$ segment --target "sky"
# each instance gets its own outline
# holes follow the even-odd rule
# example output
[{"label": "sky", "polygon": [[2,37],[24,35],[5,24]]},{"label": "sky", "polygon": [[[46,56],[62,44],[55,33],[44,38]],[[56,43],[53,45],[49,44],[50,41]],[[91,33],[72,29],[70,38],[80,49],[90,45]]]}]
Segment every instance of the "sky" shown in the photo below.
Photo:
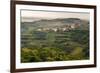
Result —
[{"label": "sky", "polygon": [[40,19],[51,19],[64,18],[78,18],[82,19],[89,20],[89,13],[85,13],[79,12],[81,13],[77,12],[79,13],[73,12],[61,12],[47,11],[39,11],[25,10],[21,10],[21,13],[22,21],[30,21],[35,20],[33,21]]}]

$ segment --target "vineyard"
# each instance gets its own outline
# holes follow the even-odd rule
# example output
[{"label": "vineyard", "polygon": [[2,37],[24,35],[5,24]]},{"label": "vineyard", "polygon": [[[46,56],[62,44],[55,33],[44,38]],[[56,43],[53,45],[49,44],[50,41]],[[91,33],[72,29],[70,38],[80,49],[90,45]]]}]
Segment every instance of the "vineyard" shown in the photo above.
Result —
[{"label": "vineyard", "polygon": [[30,30],[27,32],[22,33],[21,36],[21,62],[25,62],[23,63],[30,62],[38,62],[53,61],[61,61],[76,60],[82,60],[89,59],[89,31],[87,30],[80,30],[77,29],[73,30],[63,32],[61,31],[56,32],[52,31],[40,31]]}]

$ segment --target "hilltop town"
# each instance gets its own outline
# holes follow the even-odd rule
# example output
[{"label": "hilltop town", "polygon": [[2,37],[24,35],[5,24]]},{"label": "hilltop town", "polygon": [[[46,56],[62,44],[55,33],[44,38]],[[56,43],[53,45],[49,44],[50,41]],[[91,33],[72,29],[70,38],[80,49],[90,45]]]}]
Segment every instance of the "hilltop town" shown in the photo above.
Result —
[{"label": "hilltop town", "polygon": [[47,28],[45,28],[41,27],[43,28],[39,28],[35,31],[46,31],[44,32],[49,31],[55,31],[53,32],[64,31],[62,32],[72,30],[76,29],[80,27],[80,24],[78,23],[72,24],[74,23],[71,24],[66,24],[65,26],[59,27]]}]

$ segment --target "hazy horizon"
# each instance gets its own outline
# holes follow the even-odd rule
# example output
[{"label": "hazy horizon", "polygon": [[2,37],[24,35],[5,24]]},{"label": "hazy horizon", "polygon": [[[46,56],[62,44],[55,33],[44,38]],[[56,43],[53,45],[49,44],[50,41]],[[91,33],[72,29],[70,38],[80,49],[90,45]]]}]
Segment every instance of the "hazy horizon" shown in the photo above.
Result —
[{"label": "hazy horizon", "polygon": [[89,19],[90,15],[89,13],[85,13],[79,12],[81,13],[77,12],[78,13],[74,12],[60,12],[62,11],[59,12],[55,11],[57,12],[51,11],[32,11],[26,10],[22,10],[21,13],[21,18],[22,22],[27,21],[27,22],[36,21],[42,19],[49,19],[47,20],[53,19],[66,18],[77,18],[87,20],[91,19],[90,18]]}]

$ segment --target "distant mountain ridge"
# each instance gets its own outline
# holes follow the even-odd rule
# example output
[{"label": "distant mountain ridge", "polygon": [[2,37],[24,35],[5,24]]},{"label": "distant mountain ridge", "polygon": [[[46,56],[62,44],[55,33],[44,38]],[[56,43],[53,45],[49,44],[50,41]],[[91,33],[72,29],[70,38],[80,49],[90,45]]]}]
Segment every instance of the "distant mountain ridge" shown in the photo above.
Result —
[{"label": "distant mountain ridge", "polygon": [[35,21],[33,19],[33,22],[21,22],[22,24],[21,23],[22,29],[26,28],[29,29],[27,28],[32,28],[34,30],[41,28],[51,28],[49,29],[54,28],[66,27],[68,25],[72,25],[79,24],[80,25],[78,29],[84,30],[88,30],[89,28],[89,21],[88,20],[84,20],[77,18],[59,18],[55,19],[43,19]]}]

